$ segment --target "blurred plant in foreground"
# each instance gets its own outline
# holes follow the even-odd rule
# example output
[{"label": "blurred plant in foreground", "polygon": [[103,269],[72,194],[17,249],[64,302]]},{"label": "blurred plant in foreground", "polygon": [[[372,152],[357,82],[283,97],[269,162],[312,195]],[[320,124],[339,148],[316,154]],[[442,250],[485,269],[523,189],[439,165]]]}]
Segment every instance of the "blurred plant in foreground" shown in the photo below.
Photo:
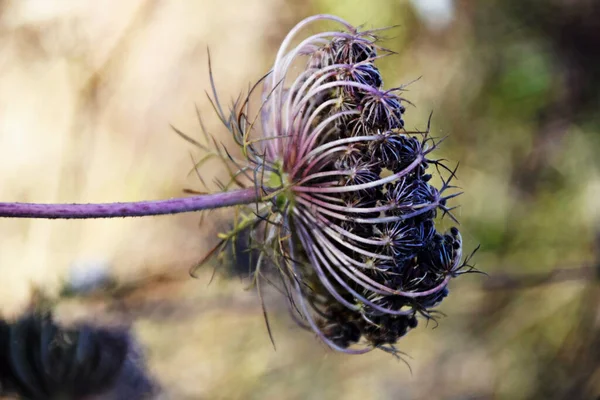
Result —
[{"label": "blurred plant in foreground", "polygon": [[[221,187],[223,192],[176,199],[130,203],[51,205],[16,203],[0,203],[0,217],[97,218],[170,214],[236,205],[233,228],[219,236],[221,241],[207,256],[222,256],[229,245],[234,244],[241,234],[248,235],[250,249],[258,250],[254,277],[260,297],[260,281],[265,267],[276,266],[280,279],[280,289],[288,299],[291,312],[300,325],[313,331],[332,349],[358,355],[376,348],[396,354],[395,342],[417,324],[417,314],[431,319],[435,314],[432,310],[447,294],[449,279],[474,270],[462,256],[462,237],[455,226],[445,233],[438,232],[434,222],[439,211],[456,221],[447,202],[458,195],[451,184],[456,172],[430,155],[440,142],[429,136],[429,129],[422,132],[405,130],[403,117],[407,100],[400,96],[406,86],[386,89],[374,61],[392,53],[379,45],[379,30],[361,31],[338,17],[318,15],[306,19],[294,27],[283,41],[271,71],[254,86],[243,101],[237,100],[226,114],[219,102],[211,72],[214,108],[240,148],[241,158],[225,149],[205,132],[207,142],[215,143],[212,148],[176,130],[184,138],[207,153],[196,166],[196,170],[214,157],[223,161],[232,179]],[[301,30],[320,21],[332,21],[342,26],[344,30],[317,33],[291,46]],[[257,117],[250,116],[250,99],[262,85],[262,102]],[[427,172],[432,165],[441,180],[439,189],[432,184],[433,175]]]},{"label": "blurred plant in foreground", "polygon": [[132,337],[125,331],[117,329],[106,329],[83,325],[67,328],[57,325],[49,314],[39,313],[32,313],[12,322],[0,321],[0,393],[4,395],[17,395],[25,399],[92,399],[96,398],[131,399],[148,398],[154,391],[154,384],[146,373]]}]

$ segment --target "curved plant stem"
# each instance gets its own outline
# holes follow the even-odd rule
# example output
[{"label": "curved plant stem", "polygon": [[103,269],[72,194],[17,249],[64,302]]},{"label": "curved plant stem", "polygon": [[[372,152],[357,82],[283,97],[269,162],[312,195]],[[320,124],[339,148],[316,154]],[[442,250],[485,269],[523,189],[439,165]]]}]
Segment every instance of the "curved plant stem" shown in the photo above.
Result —
[{"label": "curved plant stem", "polygon": [[94,204],[44,204],[15,202],[11,203],[0,203],[0,217],[19,218],[65,219],[114,218],[123,217],[136,217],[183,213],[253,203],[261,201],[261,196],[255,187],[232,191],[164,200]]}]

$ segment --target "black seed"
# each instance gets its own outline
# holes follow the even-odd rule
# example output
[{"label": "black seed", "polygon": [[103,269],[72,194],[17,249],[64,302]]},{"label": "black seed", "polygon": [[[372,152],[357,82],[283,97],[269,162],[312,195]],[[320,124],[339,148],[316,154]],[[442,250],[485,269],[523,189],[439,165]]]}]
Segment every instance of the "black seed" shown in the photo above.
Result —
[{"label": "black seed", "polygon": [[408,326],[411,328],[416,328],[417,324],[418,326],[418,321],[416,317],[414,316],[413,316],[408,319]]}]

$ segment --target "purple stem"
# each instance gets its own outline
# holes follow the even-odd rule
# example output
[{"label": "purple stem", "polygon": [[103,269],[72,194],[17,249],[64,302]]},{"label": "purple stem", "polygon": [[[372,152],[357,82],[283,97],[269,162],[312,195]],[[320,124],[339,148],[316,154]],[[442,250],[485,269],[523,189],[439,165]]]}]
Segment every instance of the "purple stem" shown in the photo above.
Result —
[{"label": "purple stem", "polygon": [[15,203],[0,203],[0,217],[15,218],[71,219],[109,218],[124,217],[136,217],[183,213],[258,202],[261,197],[255,187],[242,189],[219,193],[163,200],[116,203],[92,204],[59,204]]}]

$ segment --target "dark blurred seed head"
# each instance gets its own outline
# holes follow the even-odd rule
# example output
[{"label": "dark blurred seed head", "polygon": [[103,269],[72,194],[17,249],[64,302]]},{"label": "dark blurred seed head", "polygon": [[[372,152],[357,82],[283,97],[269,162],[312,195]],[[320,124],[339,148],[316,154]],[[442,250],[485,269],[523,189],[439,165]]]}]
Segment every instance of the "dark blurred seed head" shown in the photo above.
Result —
[{"label": "dark blurred seed head", "polygon": [[32,313],[12,322],[0,321],[0,395],[16,395],[20,398],[35,400],[103,398],[104,399],[148,399],[155,390],[155,385],[145,372],[141,355],[129,333],[119,329],[98,328],[87,325],[65,328],[55,323],[50,314]]}]

